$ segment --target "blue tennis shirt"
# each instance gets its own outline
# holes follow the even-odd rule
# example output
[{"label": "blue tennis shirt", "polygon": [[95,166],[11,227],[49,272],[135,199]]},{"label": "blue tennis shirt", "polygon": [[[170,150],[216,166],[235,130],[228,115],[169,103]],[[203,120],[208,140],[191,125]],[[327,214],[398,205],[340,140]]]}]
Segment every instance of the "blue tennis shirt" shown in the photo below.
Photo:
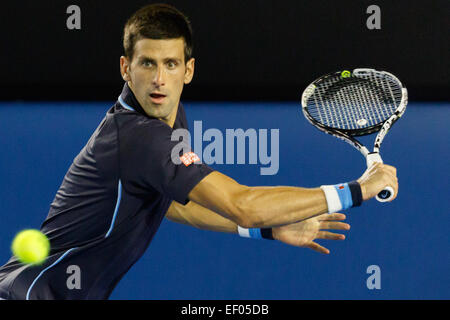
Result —
[{"label": "blue tennis shirt", "polygon": [[[180,142],[171,140],[172,130],[179,128],[187,128],[187,122],[183,106],[179,104],[176,118],[173,128],[157,119],[147,116],[126,83],[119,99],[107,112],[104,118],[85,146],[73,161],[52,203],[47,217],[40,228],[51,242],[51,252],[45,263],[39,266],[23,265],[14,256],[0,268],[0,298],[9,299],[107,299],[118,282],[147,249],[172,201],[187,204],[189,192],[207,175],[214,170],[202,163],[176,164],[171,159],[172,148]],[[69,285],[70,271],[78,267],[80,279],[76,286]]]}]

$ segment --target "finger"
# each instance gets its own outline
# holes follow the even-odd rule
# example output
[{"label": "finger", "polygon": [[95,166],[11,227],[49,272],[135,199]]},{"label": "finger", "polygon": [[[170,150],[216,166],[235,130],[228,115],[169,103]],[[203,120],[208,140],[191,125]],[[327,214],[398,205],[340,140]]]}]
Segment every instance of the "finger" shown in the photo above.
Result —
[{"label": "finger", "polygon": [[397,169],[394,167],[390,165],[384,164],[384,166],[382,166],[392,174],[395,176],[397,175]]},{"label": "finger", "polygon": [[341,213],[334,213],[330,214],[326,214],[322,216],[324,217],[318,216],[321,217],[319,220],[320,221],[335,221],[344,220],[346,219],[346,215]]},{"label": "finger", "polygon": [[386,181],[386,186],[389,186],[394,189],[394,193],[392,198],[389,201],[389,202],[394,200],[397,196],[398,192],[398,181],[397,177],[393,177],[390,173],[387,173],[388,177],[388,179],[391,181]]},{"label": "finger", "polygon": [[316,238],[319,239],[336,240],[344,240],[346,235],[334,233],[326,231],[319,231]]},{"label": "finger", "polygon": [[322,221],[320,224],[320,229],[344,230],[348,230],[350,229],[350,225],[346,223],[339,222],[333,221]]},{"label": "finger", "polygon": [[320,253],[327,254],[331,253],[330,252],[328,249],[314,242],[311,242],[307,247],[311,249]]},{"label": "finger", "polygon": [[391,170],[383,170],[383,179],[386,186],[389,186],[395,189],[399,188],[398,187],[398,179],[394,172]]},{"label": "finger", "polygon": [[388,202],[390,202],[396,199],[398,195],[398,183],[393,187],[394,191],[394,195],[392,197]]},{"label": "finger", "polygon": [[390,179],[394,181],[397,181],[398,179],[396,175],[390,171],[385,171],[386,176]]},{"label": "finger", "polygon": [[324,220],[328,220],[327,217],[331,215],[327,213],[325,213],[320,215],[319,215],[315,217],[316,219],[320,221]]}]

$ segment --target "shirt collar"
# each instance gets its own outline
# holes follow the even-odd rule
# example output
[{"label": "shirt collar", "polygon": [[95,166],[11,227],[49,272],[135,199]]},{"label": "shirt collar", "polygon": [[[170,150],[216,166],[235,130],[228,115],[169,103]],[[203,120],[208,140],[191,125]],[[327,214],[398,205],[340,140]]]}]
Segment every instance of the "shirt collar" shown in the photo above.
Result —
[{"label": "shirt collar", "polygon": [[147,115],[137,100],[134,94],[130,88],[129,87],[127,82],[125,82],[123,89],[118,99],[118,101],[123,108],[133,111],[135,111],[147,116]]}]

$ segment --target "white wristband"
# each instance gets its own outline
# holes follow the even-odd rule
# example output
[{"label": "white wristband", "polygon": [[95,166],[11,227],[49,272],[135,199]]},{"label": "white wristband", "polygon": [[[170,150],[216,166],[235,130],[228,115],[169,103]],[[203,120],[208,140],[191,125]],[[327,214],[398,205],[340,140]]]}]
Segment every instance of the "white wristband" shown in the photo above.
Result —
[{"label": "white wristband", "polygon": [[328,213],[333,213],[342,210],[342,204],[338,194],[334,186],[330,185],[324,185],[320,187],[323,191],[325,194],[326,199],[328,208]]},{"label": "white wristband", "polygon": [[243,228],[238,225],[237,231],[238,229],[238,234],[242,237],[252,238],[251,237],[249,231],[249,229]]}]

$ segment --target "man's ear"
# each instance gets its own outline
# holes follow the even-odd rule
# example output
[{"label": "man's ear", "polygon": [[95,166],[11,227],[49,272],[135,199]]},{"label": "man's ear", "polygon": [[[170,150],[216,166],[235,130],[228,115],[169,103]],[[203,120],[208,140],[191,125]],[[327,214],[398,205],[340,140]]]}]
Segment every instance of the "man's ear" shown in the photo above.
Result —
[{"label": "man's ear", "polygon": [[195,60],[196,59],[192,58],[186,63],[186,69],[184,79],[184,84],[188,84],[192,81],[194,73],[195,65]]},{"label": "man's ear", "polygon": [[131,81],[131,78],[129,74],[130,64],[130,62],[127,57],[123,56],[121,56],[120,59],[120,70],[122,77],[124,81]]}]

